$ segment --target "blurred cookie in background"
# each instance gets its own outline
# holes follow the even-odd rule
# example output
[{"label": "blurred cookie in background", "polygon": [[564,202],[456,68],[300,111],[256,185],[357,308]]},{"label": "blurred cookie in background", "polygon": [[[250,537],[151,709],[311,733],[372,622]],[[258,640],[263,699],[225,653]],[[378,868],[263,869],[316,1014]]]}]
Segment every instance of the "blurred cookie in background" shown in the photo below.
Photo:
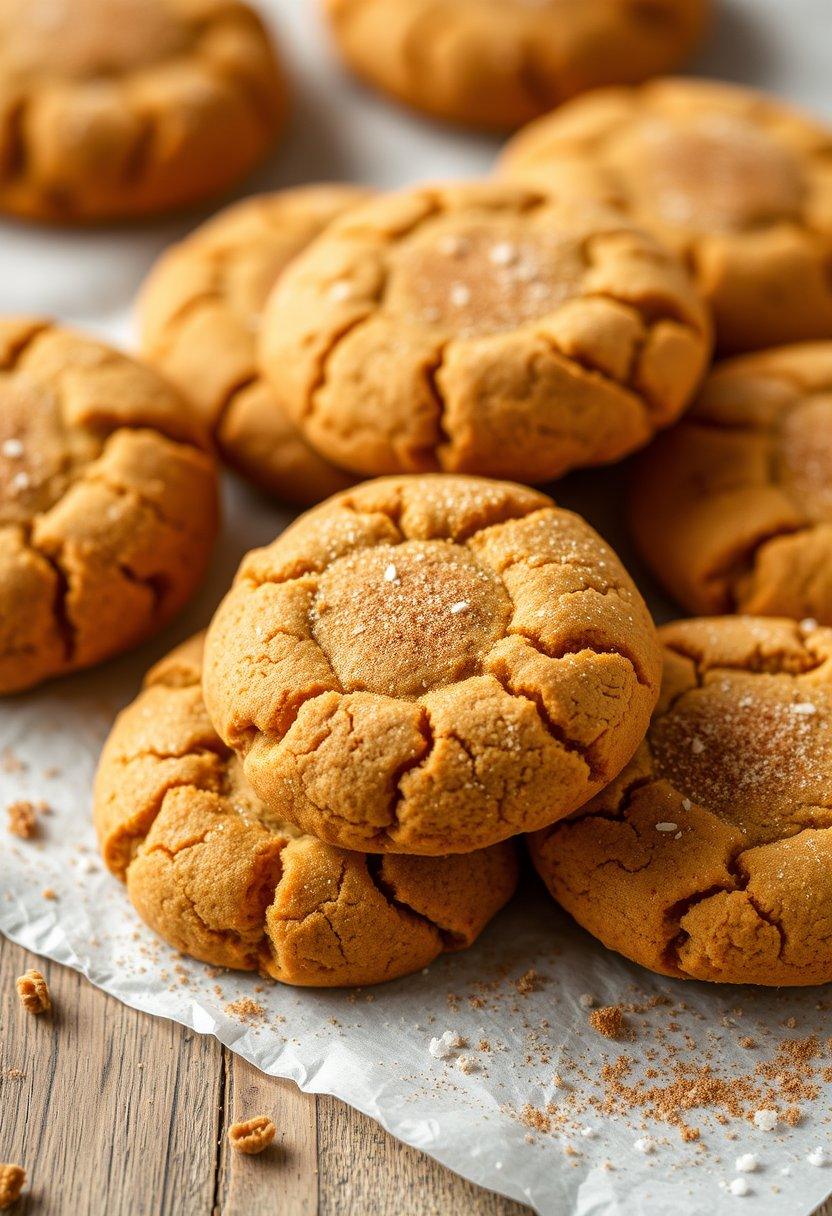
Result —
[{"label": "blurred cookie in background", "polygon": [[684,258],[700,291],[714,312],[717,348],[729,354],[796,341],[832,337],[832,176],[829,129],[774,97],[740,87],[711,81],[670,79],[630,89],[603,90],[581,98],[531,125],[510,142],[500,162],[503,176],[542,188],[604,201],[619,206],[630,222],[641,224]]},{"label": "blurred cookie in background", "polygon": [[141,217],[193,204],[230,188],[264,157],[283,126],[288,102],[283,74],[263,24],[253,10],[239,0],[5,0],[0,7],[0,210],[22,217],[68,224]]},{"label": "blurred cookie in background", "polygon": [[732,611],[814,619],[832,626],[832,342],[795,345],[718,363],[690,412],[645,452],[636,465],[631,494],[631,523],[636,545],[660,581],[687,611],[709,614]]},{"label": "blurred cookie in background", "polygon": [[0,320],[0,694],[27,689],[50,677],[81,669],[129,649],[164,626],[187,602],[202,582],[218,528],[218,478],[206,439],[185,401],[155,371],[100,343],[33,319]]},{"label": "blurred cookie in background", "polygon": [[289,262],[335,218],[369,197],[370,192],[357,186],[320,184],[255,197],[229,207],[164,254],[152,272],[140,297],[139,314],[142,352],[188,396],[214,438],[222,458],[258,486],[284,500],[307,506],[347,487],[352,478],[317,454],[288,416],[278,397],[260,374],[255,350],[264,301]]},{"label": "blurred cookie in background", "polygon": [[438,118],[485,129],[512,130],[576,94],[601,85],[634,83],[679,67],[702,37],[711,8],[708,0],[390,0],[324,0],[336,43],[348,66],[366,82],[411,107]]}]

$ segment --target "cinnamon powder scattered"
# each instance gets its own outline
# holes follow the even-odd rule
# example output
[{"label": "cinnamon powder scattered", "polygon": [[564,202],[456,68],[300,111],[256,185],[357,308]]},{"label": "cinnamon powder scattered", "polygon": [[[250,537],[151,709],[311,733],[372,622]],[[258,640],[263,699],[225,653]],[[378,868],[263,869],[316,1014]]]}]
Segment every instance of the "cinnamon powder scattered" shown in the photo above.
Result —
[{"label": "cinnamon powder scattered", "polygon": [[590,1012],[588,1019],[589,1023],[596,1032],[606,1038],[615,1040],[633,1036],[622,1009],[621,1005],[614,1005],[599,1008]]}]

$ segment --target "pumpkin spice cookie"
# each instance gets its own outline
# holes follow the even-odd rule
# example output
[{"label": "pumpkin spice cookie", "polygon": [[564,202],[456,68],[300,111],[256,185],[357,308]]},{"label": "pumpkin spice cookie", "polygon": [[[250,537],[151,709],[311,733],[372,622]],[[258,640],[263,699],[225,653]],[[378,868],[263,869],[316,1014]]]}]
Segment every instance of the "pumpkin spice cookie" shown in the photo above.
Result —
[{"label": "pumpkin spice cookie", "polygon": [[184,606],[203,578],[217,529],[217,475],[205,440],[182,399],[154,371],[97,342],[36,320],[0,320],[0,694],[26,689],[47,678],[86,667],[132,647],[163,626]]},{"label": "pumpkin spice cookie", "polygon": [[714,310],[718,348],[736,353],[799,340],[832,337],[832,283],[828,271],[832,248],[832,175],[829,170],[830,130],[772,97],[743,88],[706,80],[653,81],[639,88],[603,90],[574,102],[531,125],[510,143],[501,163],[504,176],[563,193],[607,200],[683,256],[703,296]]},{"label": "pumpkin spice cookie", "polygon": [[190,205],[230,187],[264,157],[283,124],[286,108],[285,85],[265,30],[253,10],[239,0],[50,0],[46,3],[6,0],[0,7],[0,210],[23,217],[58,222],[81,222],[142,216]]},{"label": "pumpkin spice cookie", "polygon": [[411,107],[436,117],[486,129],[503,130],[515,128],[582,91],[604,85],[634,83],[677,67],[689,54],[702,35],[711,4],[705,0],[497,0],[325,0],[335,39],[346,62],[365,81]]},{"label": "pumpkin spice cookie", "polygon": [[662,693],[645,742],[620,777],[576,815],[530,838],[533,861],[553,895],[576,920],[607,946],[657,972],[678,977],[743,984],[798,985],[832,982],[832,631],[775,618],[727,617],[683,621],[660,630],[665,653]]},{"label": "pumpkin spice cookie", "polygon": [[506,842],[465,856],[428,858],[372,857],[332,847],[298,831],[260,801],[248,785],[237,757],[221,743],[208,718],[201,690],[202,636],[197,636],[151,669],[139,698],[119,716],[103,752],[96,780],[94,811],[102,851],[108,867],[125,882],[140,916],[172,946],[213,965],[262,971],[287,984],[322,986],[376,983],[423,968],[444,951],[468,947],[512,894],[518,877],[515,846]]},{"label": "pumpkin spice cookie", "polygon": [[659,654],[655,631],[643,601],[615,555],[580,517],[556,507],[548,497],[516,485],[441,475],[384,479],[364,484],[308,512],[271,545],[248,555],[209,629],[204,678],[207,707],[221,737],[242,756],[246,776],[259,797],[286,818],[331,844],[374,852],[441,854],[471,851],[572,812],[622,769],[643,736],[658,690]]},{"label": "pumpkin spice cookie", "polygon": [[575,467],[614,461],[640,446],[681,412],[702,375],[709,353],[709,322],[681,264],[614,212],[583,203],[561,203],[526,188],[497,182],[415,188],[383,196],[337,219],[283,274],[268,302],[261,328],[260,362],[279,400],[316,449],[340,466],[365,475],[442,470],[543,482]]},{"label": "pumpkin spice cookie", "polygon": [[632,480],[631,523],[637,545],[659,579],[688,611],[710,614],[733,611],[816,620],[832,626],[832,342],[787,347],[739,358],[717,365],[690,413],[641,457]]},{"label": "pumpkin spice cookie", "polygon": [[369,196],[367,191],[354,186],[324,185],[283,191],[234,204],[163,255],[144,288],[140,310],[143,354],[158,367],[191,399],[225,459],[256,484],[286,500],[309,505],[347,487],[350,478],[319,456],[301,436],[260,374],[256,359],[256,335],[265,299],[287,264],[333,219]]}]

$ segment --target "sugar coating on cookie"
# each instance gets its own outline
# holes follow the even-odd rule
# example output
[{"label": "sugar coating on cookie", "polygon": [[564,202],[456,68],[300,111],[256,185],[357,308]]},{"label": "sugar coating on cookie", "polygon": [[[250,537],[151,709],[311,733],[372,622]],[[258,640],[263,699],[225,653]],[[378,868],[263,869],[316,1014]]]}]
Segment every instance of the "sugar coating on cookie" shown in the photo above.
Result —
[{"label": "sugar coating on cookie", "polygon": [[286,108],[285,85],[263,25],[248,4],[234,0],[4,0],[0,18],[0,210],[26,217],[65,222],[140,216],[191,204],[230,187],[263,157],[283,123]]},{"label": "sugar coating on cookie", "polygon": [[687,610],[709,614],[732,611],[815,620],[832,626],[832,342],[795,345],[725,361],[714,369],[690,413],[641,457],[632,478],[630,513],[635,541],[659,579]]},{"label": "sugar coating on cookie", "polygon": [[412,107],[436,117],[486,129],[507,130],[522,125],[579,92],[605,85],[634,83],[676,68],[701,38],[711,6],[708,0],[516,0],[329,0],[326,5],[336,43],[349,66],[365,81]]},{"label": "sugar coating on cookie", "polygon": [[286,500],[309,505],[347,487],[349,476],[319,456],[301,435],[260,373],[256,357],[256,337],[265,300],[288,263],[332,220],[368,197],[369,191],[348,185],[322,185],[282,191],[249,199],[228,208],[162,256],[145,285],[139,305],[143,355],[166,374],[194,404],[225,459],[256,484]]},{"label": "sugar coating on cookie", "polygon": [[832,631],[781,619],[741,616],[692,619],[664,627],[660,632],[665,654],[662,692],[646,740],[620,777],[572,818],[535,835],[529,840],[534,863],[556,899],[603,944],[660,973],[703,980],[772,985],[817,984],[832,978]]},{"label": "sugar coating on cookie", "polygon": [[285,272],[267,303],[260,335],[260,363],[282,405],[318,450],[339,465],[364,475],[441,470],[545,481],[574,467],[610,462],[639,447],[682,411],[702,375],[709,352],[709,322],[681,264],[612,210],[585,203],[565,203],[513,184],[469,183],[453,186],[416,188],[383,196],[337,219]]},{"label": "sugar coating on cookie", "polygon": [[204,574],[218,526],[217,475],[202,432],[178,393],[150,369],[101,344],[43,322],[22,319],[0,321],[0,693],[19,691],[49,677],[90,665],[133,646],[167,623],[196,590]]},{"label": "sugar coating on cookie", "polygon": [[219,739],[208,718],[201,690],[202,635],[174,651],[150,672],[141,695],[118,717],[101,758],[95,786],[94,815],[102,851],[108,867],[126,882],[130,897],[143,919],[174,947],[213,965],[260,970],[288,984],[323,986],[376,983],[420,969],[444,951],[467,947],[514,892],[517,878],[517,853],[510,842],[457,857],[372,857],[332,847],[298,831],[258,800],[245,780],[239,759]]},{"label": "sugar coating on cookie", "polygon": [[729,354],[800,340],[832,337],[832,281],[827,271],[832,237],[832,178],[828,171],[829,130],[774,98],[743,88],[714,82],[669,79],[630,89],[604,90],[576,101],[531,125],[510,143],[501,161],[504,176],[564,193],[604,199],[622,208],[630,220],[642,224],[684,257],[714,313],[718,348]]},{"label": "sugar coating on cookie", "polygon": [[445,854],[479,848],[565,815],[585,801],[626,764],[644,734],[658,690],[659,656],[654,627],[641,597],[613,552],[580,517],[556,508],[549,497],[516,485],[438,474],[366,483],[307,513],[271,545],[248,555],[209,629],[204,679],[207,707],[222,738],[242,756],[247,778],[261,799],[300,827],[333,844],[367,851]]}]

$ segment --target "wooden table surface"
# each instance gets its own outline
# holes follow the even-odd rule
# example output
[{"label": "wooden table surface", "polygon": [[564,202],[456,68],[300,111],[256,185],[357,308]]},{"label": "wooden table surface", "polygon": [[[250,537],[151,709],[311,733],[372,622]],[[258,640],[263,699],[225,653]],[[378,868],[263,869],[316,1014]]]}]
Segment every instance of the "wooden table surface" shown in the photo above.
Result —
[{"label": "wooden table surface", "polygon": [[[27,1196],[13,1210],[13,1216],[319,1216],[528,1216],[530,1210],[465,1182],[424,1155],[396,1141],[370,1119],[333,1098],[303,1094],[290,1082],[267,1077],[210,1037],[199,1036],[174,1023],[140,1014],[94,988],[77,973],[29,954],[0,937],[0,1160],[24,1165],[29,1174]],[[278,1129],[275,1145],[260,1157],[244,1158],[229,1148],[225,1132],[234,1120],[260,1113],[270,1115]],[[53,996],[53,1014],[37,1018],[20,1009],[14,987],[15,978],[32,965],[45,973]],[[831,1200],[815,1216],[832,1216]],[[6,1075],[19,1068],[24,1078]]]}]

